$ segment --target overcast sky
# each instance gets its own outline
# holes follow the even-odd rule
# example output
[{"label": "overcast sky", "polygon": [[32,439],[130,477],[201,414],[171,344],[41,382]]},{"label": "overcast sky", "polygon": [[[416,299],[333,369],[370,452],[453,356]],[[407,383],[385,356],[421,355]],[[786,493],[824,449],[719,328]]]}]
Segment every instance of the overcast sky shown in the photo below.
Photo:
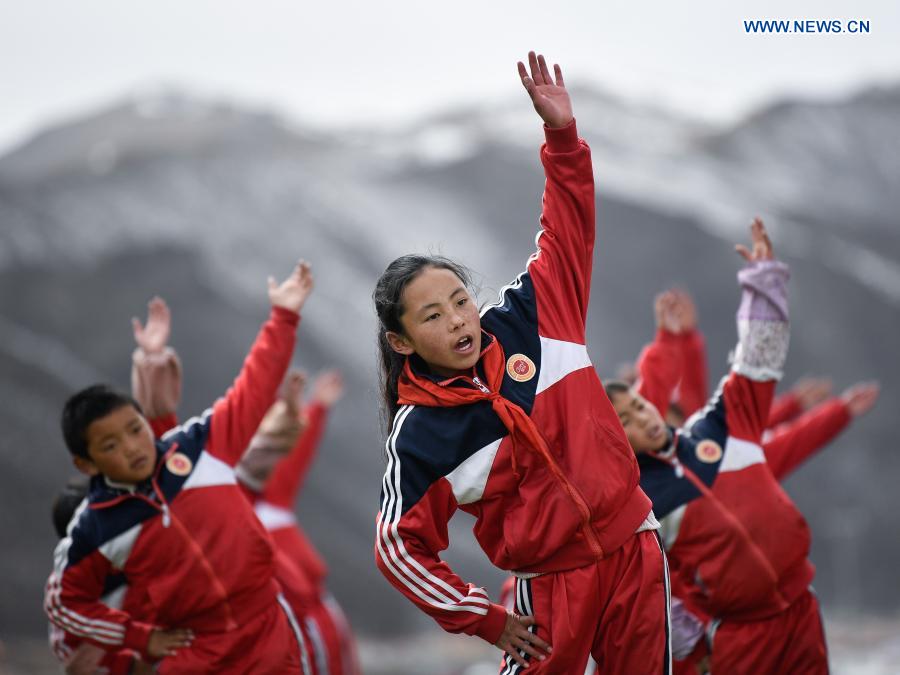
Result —
[{"label": "overcast sky", "polygon": [[[303,121],[321,125],[392,122],[397,124],[453,102],[506,96],[518,86],[514,62],[533,47],[564,65],[568,82],[598,82],[627,95],[695,111],[705,117],[726,118],[779,95],[837,96],[873,82],[900,82],[900,4],[897,0],[739,1],[705,0],[633,2],[624,0],[532,1],[325,0],[318,2],[199,0],[0,0],[0,152],[48,123],[95,107],[128,93],[164,84],[269,106]],[[869,19],[869,35],[746,35],[743,19]]]}]

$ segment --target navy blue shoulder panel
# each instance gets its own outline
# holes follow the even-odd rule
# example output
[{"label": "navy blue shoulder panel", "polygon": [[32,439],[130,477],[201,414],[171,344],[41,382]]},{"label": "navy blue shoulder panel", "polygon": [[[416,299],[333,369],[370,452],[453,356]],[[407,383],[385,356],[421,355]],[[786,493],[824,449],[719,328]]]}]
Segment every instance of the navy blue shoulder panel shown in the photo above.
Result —
[{"label": "navy blue shoulder panel", "polygon": [[68,564],[73,566],[109,541],[148,519],[159,514],[159,510],[140,499],[128,498],[115,505],[97,509],[87,508],[82,511],[70,535],[72,542],[68,552]]},{"label": "navy blue shoulder panel", "polygon": [[530,274],[524,272],[517,278],[516,282],[505,288],[501,296],[499,305],[491,306],[481,318],[482,327],[496,337],[503,348],[508,365],[515,365],[515,356],[524,355],[531,361],[535,369],[531,378],[521,382],[510,376],[508,368],[504,376],[500,392],[504,397],[520,406],[530,416],[534,403],[541,365],[541,346],[538,330],[538,321],[535,291]]},{"label": "navy blue shoulder panel", "polygon": [[[693,472],[705,485],[710,486],[715,482],[724,455],[723,446],[717,438],[702,438],[689,435],[679,436],[677,451],[679,461]],[[713,453],[702,451],[705,442],[714,442],[719,451]]]},{"label": "navy blue shoulder panel", "polygon": [[651,500],[654,514],[659,518],[664,518],[677,508],[701,496],[699,490],[684,476],[678,476],[674,467],[667,463],[651,456],[642,454],[637,457],[640,470],[640,486]]},{"label": "navy blue shoulder panel", "polygon": [[722,382],[705,407],[687,419],[686,427],[680,432],[699,442],[706,439],[714,441],[723,448],[728,436],[728,429],[726,415],[726,410],[723,389],[727,376]]},{"label": "navy blue shoulder panel", "polygon": [[[506,435],[507,431],[487,401],[453,407],[414,407],[409,413],[402,409],[394,423],[400,425],[399,433],[393,432],[388,443],[388,466],[394,468],[388,488],[394,494],[397,489],[397,478],[396,464],[399,460],[399,486],[402,497],[402,513],[406,512],[418,502],[432,484],[452,471],[477,451]],[[382,514],[387,519],[393,514]]]},{"label": "navy blue shoulder panel", "polygon": [[173,445],[177,445],[175,453],[182,455],[189,461],[189,466],[183,463],[175,467],[177,471],[172,472],[168,461],[161,467],[157,478],[157,482],[167,501],[171,502],[178,494],[195,469],[208,440],[213,411],[209,410],[200,417],[193,418],[166,433],[158,444],[163,454],[171,450]]}]

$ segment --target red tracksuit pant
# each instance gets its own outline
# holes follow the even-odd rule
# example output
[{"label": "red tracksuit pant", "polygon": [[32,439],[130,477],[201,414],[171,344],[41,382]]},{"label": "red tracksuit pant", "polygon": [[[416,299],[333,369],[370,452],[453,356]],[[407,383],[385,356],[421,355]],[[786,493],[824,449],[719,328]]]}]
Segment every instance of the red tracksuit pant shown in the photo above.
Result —
[{"label": "red tracksuit pant", "polygon": [[743,675],[756,675],[763,673],[770,675],[826,675],[828,671],[827,649],[818,600],[812,592],[808,591],[802,595],[786,610],[774,616],[762,620],[750,622],[721,621],[712,632],[712,649],[711,670],[712,674]]},{"label": "red tracksuit pant", "polygon": [[235,630],[222,633],[203,633],[196,635],[190,647],[180,649],[174,656],[165,658],[159,663],[158,672],[164,675],[183,675],[202,673],[227,673],[231,675],[306,675],[309,671],[301,665],[301,637],[295,632],[296,624],[289,619],[282,604],[274,603],[271,607]]},{"label": "red tracksuit pant", "polygon": [[[552,645],[553,651],[544,661],[529,659],[528,675],[584,674],[591,655],[599,665],[597,672],[607,675],[669,675],[671,671],[669,636],[669,593],[666,563],[656,532],[646,531],[631,537],[621,548],[606,559],[582,568],[516,581],[514,611],[519,614],[535,616],[537,635]],[[511,657],[505,656],[501,665],[500,675],[517,675],[523,670]]]},{"label": "red tracksuit pant", "polygon": [[307,609],[303,617],[307,634],[310,638],[311,646],[311,658],[315,663],[315,671],[321,675],[359,675],[360,671],[356,649],[355,641],[346,618],[337,602],[327,591],[323,591],[322,595],[314,605]]}]

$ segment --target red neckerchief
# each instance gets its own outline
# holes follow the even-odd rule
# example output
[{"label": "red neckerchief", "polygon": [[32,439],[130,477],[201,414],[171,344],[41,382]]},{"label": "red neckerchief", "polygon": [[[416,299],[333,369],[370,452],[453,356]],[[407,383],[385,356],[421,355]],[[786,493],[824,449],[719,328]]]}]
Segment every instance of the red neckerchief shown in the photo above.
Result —
[{"label": "red neckerchief", "polygon": [[[487,382],[481,381],[474,369],[471,375],[461,375],[437,382],[416,373],[407,357],[398,384],[398,404],[403,405],[416,405],[430,407],[453,407],[487,400],[509,433],[512,441],[511,458],[514,475],[518,478],[516,452],[520,449],[537,452],[544,457],[554,474],[566,483],[551,456],[548,446],[532,420],[520,406],[505,398],[499,392],[506,368],[504,351],[495,337],[484,331],[490,342],[481,353],[480,360]],[[448,386],[459,381],[469,383],[475,386]]]}]

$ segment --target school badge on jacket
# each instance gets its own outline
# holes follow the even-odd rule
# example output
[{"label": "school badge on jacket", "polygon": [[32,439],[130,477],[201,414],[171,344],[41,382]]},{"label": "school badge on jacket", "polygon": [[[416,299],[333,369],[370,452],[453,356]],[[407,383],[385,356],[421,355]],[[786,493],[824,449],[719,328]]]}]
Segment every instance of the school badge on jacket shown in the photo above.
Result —
[{"label": "school badge on jacket", "polygon": [[172,473],[178,476],[185,476],[189,474],[193,467],[191,460],[187,456],[180,452],[176,452],[166,460],[166,468]]},{"label": "school badge on jacket", "polygon": [[695,451],[698,459],[703,462],[711,464],[720,461],[723,455],[723,451],[720,445],[711,439],[706,439],[697,444]]},{"label": "school badge on jacket", "polygon": [[536,372],[536,367],[532,360],[523,354],[513,354],[507,361],[507,373],[512,379],[518,382],[525,382],[531,380],[534,376]]}]

